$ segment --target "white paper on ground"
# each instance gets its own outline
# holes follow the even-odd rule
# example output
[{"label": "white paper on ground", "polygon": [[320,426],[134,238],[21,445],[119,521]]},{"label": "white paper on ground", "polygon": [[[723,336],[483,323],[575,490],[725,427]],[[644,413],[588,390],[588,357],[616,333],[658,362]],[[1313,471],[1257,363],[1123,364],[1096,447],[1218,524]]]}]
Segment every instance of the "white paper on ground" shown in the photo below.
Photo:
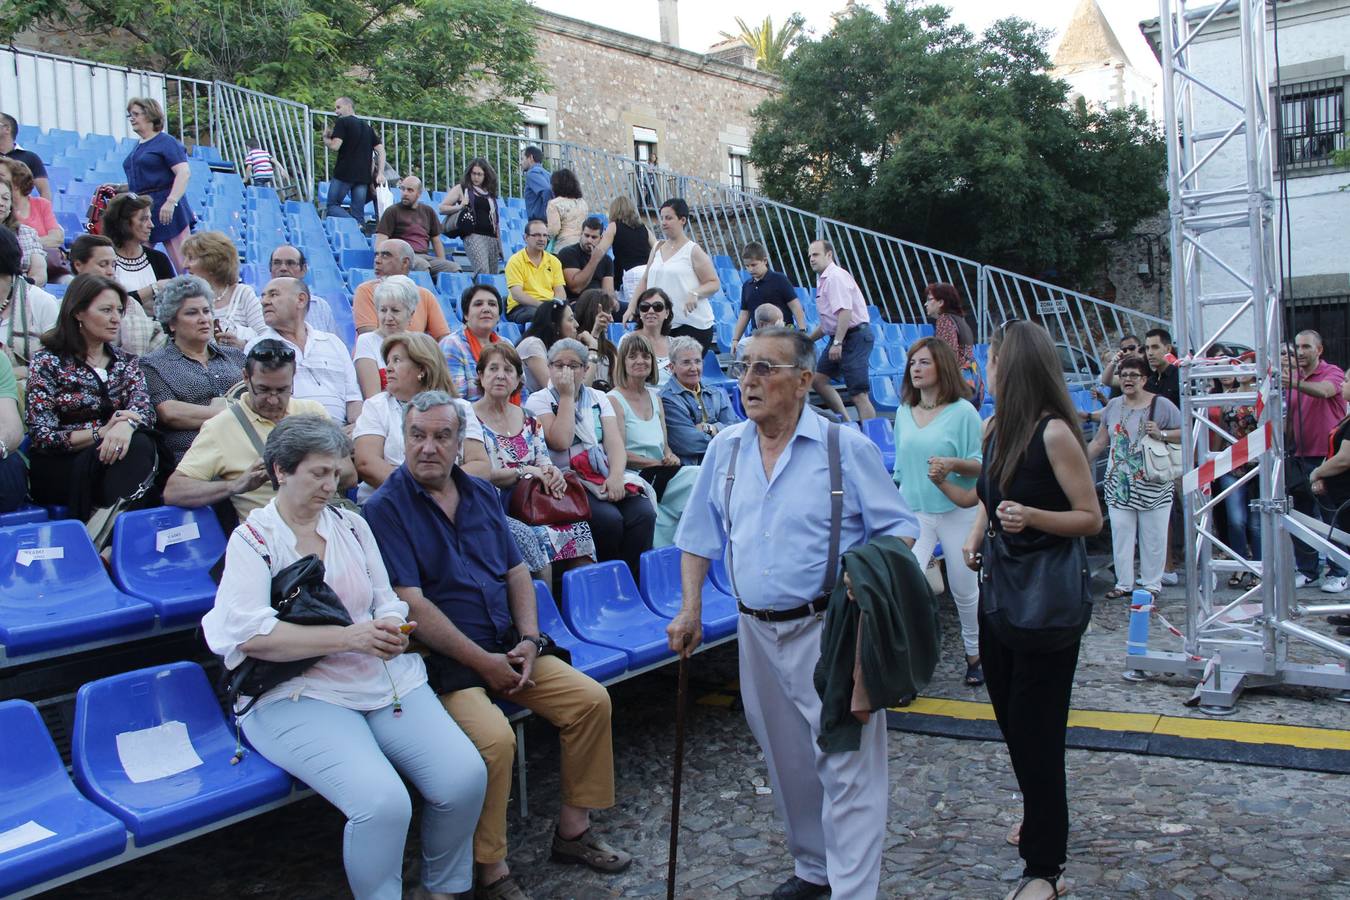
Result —
[{"label": "white paper on ground", "polygon": [[169,546],[198,539],[200,535],[199,528],[196,522],[190,522],[183,525],[168,529],[159,530],[156,534],[156,552],[161,553]]},{"label": "white paper on ground", "polygon": [[116,742],[119,758],[126,774],[133,783],[140,783],[170,776],[204,764],[192,746],[185,724],[179,721],[169,721],[151,728],[116,734]]},{"label": "white paper on ground", "polygon": [[15,828],[0,832],[0,855],[54,836],[56,833],[31,820]]},{"label": "white paper on ground", "polygon": [[16,560],[19,565],[27,566],[36,561],[55,559],[64,559],[64,546],[54,547],[29,547],[21,548],[17,551]]}]

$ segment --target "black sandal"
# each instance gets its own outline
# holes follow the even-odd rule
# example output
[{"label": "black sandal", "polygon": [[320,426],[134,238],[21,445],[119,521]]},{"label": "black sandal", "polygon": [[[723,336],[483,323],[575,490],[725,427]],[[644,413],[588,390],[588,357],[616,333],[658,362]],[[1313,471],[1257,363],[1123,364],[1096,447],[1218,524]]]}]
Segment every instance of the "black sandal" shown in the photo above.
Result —
[{"label": "black sandal", "polygon": [[966,672],[964,678],[964,684],[968,686],[975,687],[983,685],[985,680],[982,670],[981,662],[978,660],[973,663],[968,662]]}]

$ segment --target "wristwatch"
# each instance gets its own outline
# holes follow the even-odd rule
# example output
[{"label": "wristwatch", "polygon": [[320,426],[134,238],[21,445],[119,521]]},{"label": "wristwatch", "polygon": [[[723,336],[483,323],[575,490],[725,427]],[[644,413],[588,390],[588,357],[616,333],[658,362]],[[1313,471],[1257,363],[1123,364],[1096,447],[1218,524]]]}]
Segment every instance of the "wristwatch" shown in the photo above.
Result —
[{"label": "wristwatch", "polygon": [[528,635],[522,636],[522,640],[528,641],[534,644],[537,650],[537,654],[542,654],[546,647],[548,647],[551,641],[546,634],[541,633],[540,635]]}]

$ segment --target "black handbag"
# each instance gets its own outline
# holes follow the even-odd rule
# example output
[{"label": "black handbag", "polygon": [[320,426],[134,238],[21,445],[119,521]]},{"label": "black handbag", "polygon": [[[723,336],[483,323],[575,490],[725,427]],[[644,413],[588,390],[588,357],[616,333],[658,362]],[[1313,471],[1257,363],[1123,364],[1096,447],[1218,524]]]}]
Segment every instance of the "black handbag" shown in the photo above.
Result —
[{"label": "black handbag", "polygon": [[[303,626],[328,625],[348,626],[354,623],[334,590],[324,581],[325,571],[323,563],[317,556],[310,554],[281,569],[272,577],[270,602],[280,621]],[[269,690],[302,674],[324,657],[320,656],[292,661],[277,662],[248,657],[238,666],[224,673],[225,698],[232,710],[241,695],[251,698],[248,703],[237,715],[247,713],[261,696]],[[271,569],[271,559],[264,549],[254,546]],[[255,534],[260,546],[262,540]]]}]

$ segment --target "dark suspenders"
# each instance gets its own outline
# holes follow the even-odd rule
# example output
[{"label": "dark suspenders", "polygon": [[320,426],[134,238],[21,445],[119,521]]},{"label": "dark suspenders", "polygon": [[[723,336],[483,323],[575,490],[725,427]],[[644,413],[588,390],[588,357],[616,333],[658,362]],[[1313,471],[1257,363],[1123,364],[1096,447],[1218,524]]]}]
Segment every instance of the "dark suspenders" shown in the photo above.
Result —
[{"label": "dark suspenders", "polygon": [[[840,444],[840,424],[830,422],[827,427],[827,453],[830,483],[831,516],[827,563],[821,594],[826,596],[832,593],[836,582],[839,560],[844,496]],[[724,528],[727,538],[727,569],[734,596],[740,601],[739,591],[735,584],[734,563],[731,541],[731,501],[740,444],[740,434],[729,439],[730,460],[725,478],[724,499]]]}]

